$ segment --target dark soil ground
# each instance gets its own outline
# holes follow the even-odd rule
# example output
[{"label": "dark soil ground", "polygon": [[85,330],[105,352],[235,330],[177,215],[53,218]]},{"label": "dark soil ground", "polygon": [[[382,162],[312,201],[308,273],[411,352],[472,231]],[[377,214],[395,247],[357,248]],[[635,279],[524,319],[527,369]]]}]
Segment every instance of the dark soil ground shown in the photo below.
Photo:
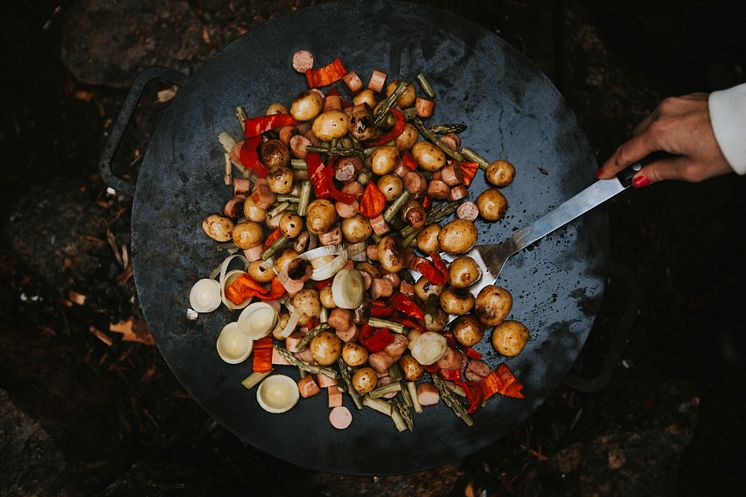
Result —
[{"label": "dark soil ground", "polygon": [[[136,73],[155,63],[193,72],[226,43],[266,19],[314,3],[303,0],[259,1],[206,0],[149,2],[141,0],[15,1],[3,2],[0,11],[1,186],[0,289],[0,496],[95,495],[216,495],[547,496],[746,495],[742,449],[746,440],[746,348],[742,277],[746,263],[746,178],[727,176],[696,185],[668,183],[624,194],[609,205],[612,234],[612,279],[597,322],[574,371],[583,377],[596,375],[630,295],[640,297],[621,354],[605,386],[592,394],[564,386],[511,435],[465,459],[424,473],[375,478],[318,473],[297,468],[245,446],[215,422],[185,393],[153,346],[139,312],[126,249],[129,244],[129,200],[108,195],[95,166],[108,130]],[[543,0],[462,1],[455,5],[442,0],[430,3],[472,20],[503,36],[549,75],[574,108],[601,161],[664,96],[728,87],[746,79],[746,8],[743,2],[686,2]],[[155,92],[164,87],[150,88],[115,162],[119,173],[134,176],[159,112],[168,104],[156,102]],[[110,333],[110,323],[134,323],[131,334]]]}]

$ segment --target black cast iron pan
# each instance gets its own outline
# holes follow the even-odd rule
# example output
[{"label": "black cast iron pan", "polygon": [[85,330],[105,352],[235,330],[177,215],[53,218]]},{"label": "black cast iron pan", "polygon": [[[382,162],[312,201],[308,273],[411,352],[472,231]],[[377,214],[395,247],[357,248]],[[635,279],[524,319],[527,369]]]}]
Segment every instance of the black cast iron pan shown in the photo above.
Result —
[{"label": "black cast iron pan", "polygon": [[[496,224],[479,224],[479,243],[498,243],[514,230],[534,220],[593,181],[596,161],[570,109],[550,81],[522,56],[492,32],[450,14],[420,5],[378,0],[322,4],[265,23],[227,46],[190,79],[169,70],[154,69],[139,78],[113,131],[102,160],[105,177],[115,187],[125,191],[132,186],[112,177],[108,164],[145,81],[161,76],[183,86],[157,127],[144,158],[134,196],[132,227],[135,279],[142,308],[163,356],[187,390],[213,417],[247,443],[287,461],[317,470],[364,474],[384,474],[418,470],[464,457],[496,440],[527,417],[562,381],[582,347],[595,317],[586,304],[602,296],[607,258],[607,218],[596,211],[510,260],[499,281],[514,294],[512,317],[526,324],[533,336],[521,355],[507,362],[525,385],[526,400],[494,398],[475,417],[476,425],[469,429],[442,404],[415,417],[414,432],[397,433],[389,419],[372,410],[355,411],[351,428],[338,432],[327,422],[328,410],[323,394],[303,401],[286,415],[267,414],[257,404],[254,391],[246,391],[239,383],[250,371],[250,362],[231,366],[220,361],[214,347],[218,332],[232,317],[223,309],[192,322],[185,319],[189,289],[196,280],[206,276],[223,258],[200,228],[204,216],[221,209],[232,193],[222,183],[223,152],[215,137],[222,131],[241,136],[233,108],[242,104],[251,116],[260,113],[273,101],[288,102],[305,88],[304,78],[291,70],[291,54],[300,47],[312,51],[321,66],[341,55],[347,67],[367,78],[373,69],[385,70],[391,78],[413,79],[420,70],[427,74],[439,98],[432,122],[461,122],[469,124],[462,141],[492,160],[501,157],[517,164],[517,180],[503,191],[511,203],[506,219]],[[477,348],[493,367],[500,362],[486,339]],[[486,187],[481,173],[470,189],[472,198]],[[290,367],[282,373],[297,374]]]}]

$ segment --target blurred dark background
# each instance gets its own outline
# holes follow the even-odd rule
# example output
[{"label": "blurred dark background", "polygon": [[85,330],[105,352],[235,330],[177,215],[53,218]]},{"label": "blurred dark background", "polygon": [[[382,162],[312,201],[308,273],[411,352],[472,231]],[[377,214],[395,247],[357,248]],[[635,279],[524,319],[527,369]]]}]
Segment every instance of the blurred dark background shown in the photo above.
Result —
[{"label": "blurred dark background", "polygon": [[[423,473],[376,478],[317,473],[297,468],[247,447],[209,418],[179,385],[159,355],[139,312],[129,262],[129,200],[107,194],[96,165],[106,134],[136,73],[155,63],[194,73],[219,48],[261,22],[317,2],[302,0],[255,1],[7,0],[0,5],[0,156],[2,160],[0,220],[0,495],[243,495],[530,496],[746,495],[742,450],[746,437],[746,359],[743,279],[746,249],[746,178],[730,175],[698,184],[667,183],[624,194],[610,204],[613,274],[599,317],[574,373],[593,377],[616,332],[620,314],[632,293],[641,297],[619,359],[605,388],[589,394],[564,386],[526,422],[506,438],[463,460]],[[553,80],[573,108],[601,161],[624,140],[631,128],[665,96],[724,88],[746,81],[746,3],[739,1],[506,0],[491,2],[425,2],[480,23],[520,50]],[[169,87],[157,84],[148,90],[116,159],[116,170],[134,177],[160,112],[168,105]]]}]

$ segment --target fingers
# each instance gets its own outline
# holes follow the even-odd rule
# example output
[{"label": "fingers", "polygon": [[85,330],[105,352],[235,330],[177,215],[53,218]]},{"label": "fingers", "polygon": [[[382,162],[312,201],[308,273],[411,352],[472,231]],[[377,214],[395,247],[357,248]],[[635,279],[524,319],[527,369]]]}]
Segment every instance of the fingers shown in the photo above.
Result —
[{"label": "fingers", "polygon": [[651,153],[659,149],[648,126],[647,132],[634,136],[619,147],[597,172],[600,179],[608,179],[620,172]]},{"label": "fingers", "polygon": [[633,177],[632,186],[636,188],[640,188],[664,180],[678,180],[697,181],[701,178],[692,177],[693,172],[699,169],[692,163],[691,159],[684,157],[673,158],[656,161],[646,165]]}]

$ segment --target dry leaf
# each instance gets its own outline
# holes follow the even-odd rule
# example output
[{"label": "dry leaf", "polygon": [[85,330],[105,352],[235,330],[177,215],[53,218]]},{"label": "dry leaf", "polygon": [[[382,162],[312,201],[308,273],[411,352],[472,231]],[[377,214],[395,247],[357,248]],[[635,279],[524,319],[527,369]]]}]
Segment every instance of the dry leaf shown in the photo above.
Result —
[{"label": "dry leaf", "polygon": [[203,42],[204,40],[205,44],[210,45],[211,43],[211,39],[208,28],[204,25],[202,32]]},{"label": "dry leaf", "polygon": [[174,86],[157,92],[157,101],[160,103],[164,103],[169,101],[173,99],[176,95],[178,91],[178,86]]},{"label": "dry leaf", "polygon": [[131,319],[123,321],[119,321],[118,323],[110,324],[109,330],[112,332],[121,333],[123,341],[136,342],[148,345],[154,345],[154,340],[145,322],[140,320]]},{"label": "dry leaf", "polygon": [[113,341],[110,337],[96,327],[91,325],[88,330],[101,341],[108,346],[112,345]]},{"label": "dry leaf", "polygon": [[81,306],[85,304],[87,297],[87,296],[79,293],[72,290],[68,291],[68,296],[69,300],[76,304]]},{"label": "dry leaf", "polygon": [[85,102],[90,102],[94,96],[95,96],[93,92],[82,90],[77,90],[74,95],[74,98]]}]

